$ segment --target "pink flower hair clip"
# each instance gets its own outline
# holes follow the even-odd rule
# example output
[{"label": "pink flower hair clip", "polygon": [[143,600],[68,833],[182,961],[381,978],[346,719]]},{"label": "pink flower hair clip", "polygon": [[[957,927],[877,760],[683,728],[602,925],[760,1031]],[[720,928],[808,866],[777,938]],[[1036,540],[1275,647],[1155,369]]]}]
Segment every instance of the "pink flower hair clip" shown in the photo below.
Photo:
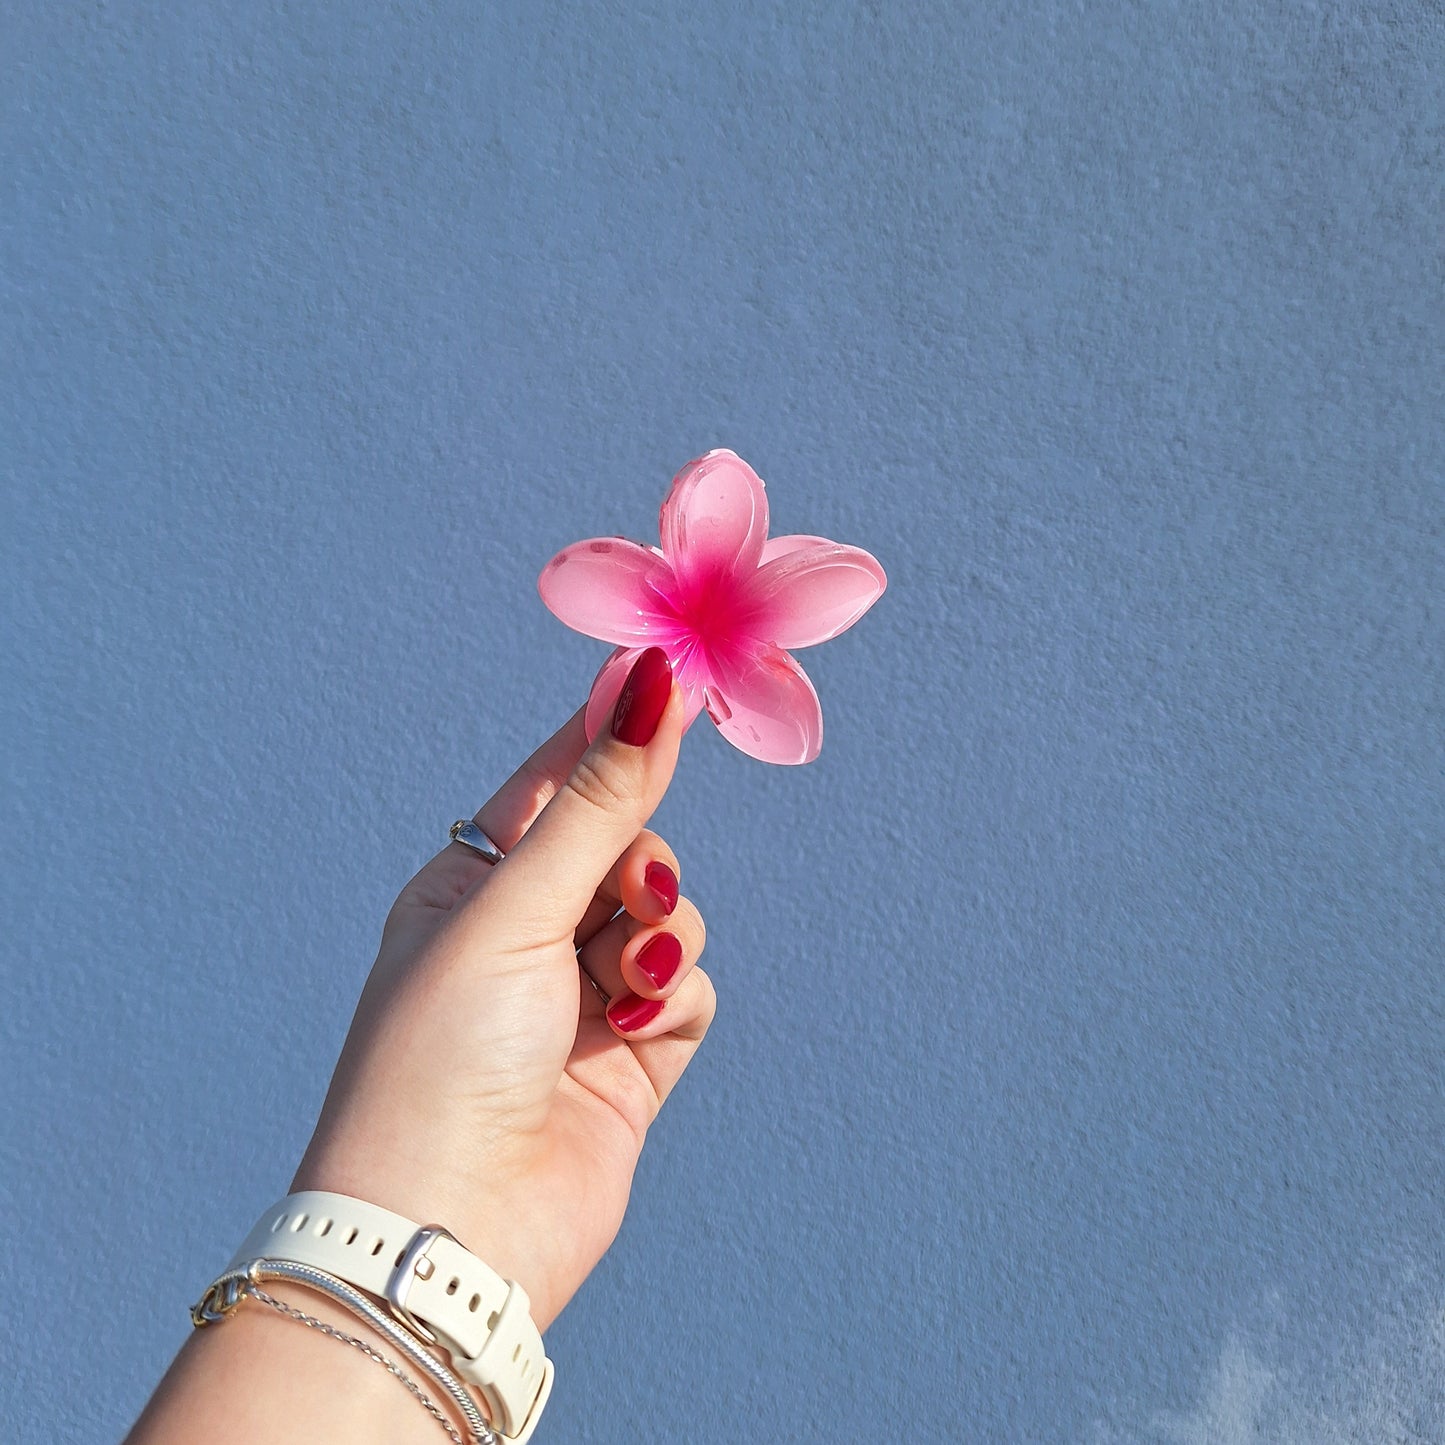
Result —
[{"label": "pink flower hair clip", "polygon": [[811,646],[838,636],[862,616],[887,587],[884,570],[869,552],[816,536],[794,535],[768,539],[769,512],[764,482],[732,451],[718,448],[690,462],[677,474],[660,511],[660,549],[617,537],[577,541],[550,560],[538,580],[544,604],[568,627],[617,646],[593,682],[584,719],[589,740],[608,719],[633,663],[650,646],[663,648],[686,698],[686,726],[705,709],[727,741],[754,758],[778,764],[804,764],[819,755],[823,716],[813,684],[787,649]]}]

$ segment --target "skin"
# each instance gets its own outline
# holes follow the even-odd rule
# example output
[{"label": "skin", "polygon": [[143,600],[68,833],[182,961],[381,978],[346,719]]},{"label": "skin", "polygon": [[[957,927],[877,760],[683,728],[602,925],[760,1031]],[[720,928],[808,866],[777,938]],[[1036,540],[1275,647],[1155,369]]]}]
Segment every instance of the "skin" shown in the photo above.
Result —
[{"label": "skin", "polygon": [[[644,827],[674,775],[684,708],[675,684],[657,731],[646,746],[629,746],[605,729],[586,747],[580,711],[535,753],[477,814],[477,822],[508,855],[495,869],[461,844],[449,844],[404,887],[391,911],[316,1129],[290,1188],[333,1189],[423,1222],[439,1221],[493,1269],[527,1289],[536,1325],[545,1332],[616,1237],[647,1130],[701,1042],[715,1012],[715,991],[696,962],[706,939],[701,915],[684,896],[671,914],[643,878],[649,862],[679,867],[668,845]],[[394,1378],[358,1352],[248,1300],[225,1323],[193,1332],[131,1433],[130,1445],[192,1441],[201,1422],[209,1440],[436,1440],[440,1430]],[[377,1346],[364,1323],[313,1291],[278,1283],[271,1294]],[[637,954],[662,931],[680,939],[683,962],[660,989],[636,968]],[[658,1016],[631,1034],[615,1028],[589,975],[609,996],[667,1000]]]}]

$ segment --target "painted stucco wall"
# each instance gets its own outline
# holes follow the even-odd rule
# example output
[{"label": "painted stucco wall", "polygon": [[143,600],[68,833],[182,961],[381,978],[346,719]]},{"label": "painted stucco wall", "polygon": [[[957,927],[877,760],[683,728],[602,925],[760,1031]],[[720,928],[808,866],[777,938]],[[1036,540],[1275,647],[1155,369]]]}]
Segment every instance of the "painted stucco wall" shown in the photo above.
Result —
[{"label": "painted stucco wall", "polygon": [[890,592],[853,633],[806,657],[828,720],[822,759],[801,771],[754,765],[700,724],[659,820],[708,919],[719,1021],[649,1143],[621,1241],[548,1337],[559,1379],[543,1441],[847,1440],[1221,1442],[1445,1438],[1440,1349],[1445,1241],[1445,663],[1445,30],[1432,4],[865,4],[67,3],[9,0],[0,14],[0,740],[5,1102],[0,1124],[5,1438],[117,1438],[188,1329],[185,1309],[295,1166],[395,889],[582,696],[605,649],[561,628],[534,594],[542,562],[579,535],[649,534],[672,470],[710,445],[734,447],[768,479],[776,525],[867,545],[890,571]]}]

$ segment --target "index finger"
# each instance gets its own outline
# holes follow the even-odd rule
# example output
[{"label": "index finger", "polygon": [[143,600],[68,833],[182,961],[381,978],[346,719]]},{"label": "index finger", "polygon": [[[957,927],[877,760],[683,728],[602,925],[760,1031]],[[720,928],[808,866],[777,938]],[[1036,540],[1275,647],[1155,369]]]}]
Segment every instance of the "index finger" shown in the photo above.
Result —
[{"label": "index finger", "polygon": [[[564,782],[587,746],[584,727],[585,705],[534,751],[478,811],[473,820],[505,853],[511,851]],[[452,842],[435,855],[408,884],[402,897],[437,907],[449,908],[490,870],[492,865],[466,845]]]},{"label": "index finger", "polygon": [[585,705],[530,756],[477,812],[473,820],[505,853],[511,851],[565,781],[588,745],[584,729]]},{"label": "index finger", "polygon": [[513,925],[524,919],[533,934],[571,936],[610,869],[641,830],[661,800],[673,776],[685,722],[686,703],[664,649],[653,647],[644,650],[632,667],[613,711],[611,728],[601,729],[513,852],[508,855],[477,900],[477,917],[494,909]]}]

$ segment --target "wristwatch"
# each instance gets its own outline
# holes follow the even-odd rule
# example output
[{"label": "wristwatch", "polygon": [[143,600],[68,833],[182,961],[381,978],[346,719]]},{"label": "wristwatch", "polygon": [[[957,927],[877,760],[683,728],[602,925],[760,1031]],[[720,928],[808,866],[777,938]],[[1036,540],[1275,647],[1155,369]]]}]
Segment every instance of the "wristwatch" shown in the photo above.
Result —
[{"label": "wristwatch", "polygon": [[258,1259],[291,1261],[324,1271],[385,1303],[395,1317],[427,1344],[445,1349],[456,1374],[479,1390],[489,1409],[492,1426],[509,1445],[522,1445],[531,1437],[551,1391],[555,1371],[530,1314],[530,1300],[521,1285],[503,1279],[439,1225],[422,1225],[362,1200],[326,1191],[300,1191],[281,1200],[262,1216],[231,1260],[228,1270],[238,1270]]}]

